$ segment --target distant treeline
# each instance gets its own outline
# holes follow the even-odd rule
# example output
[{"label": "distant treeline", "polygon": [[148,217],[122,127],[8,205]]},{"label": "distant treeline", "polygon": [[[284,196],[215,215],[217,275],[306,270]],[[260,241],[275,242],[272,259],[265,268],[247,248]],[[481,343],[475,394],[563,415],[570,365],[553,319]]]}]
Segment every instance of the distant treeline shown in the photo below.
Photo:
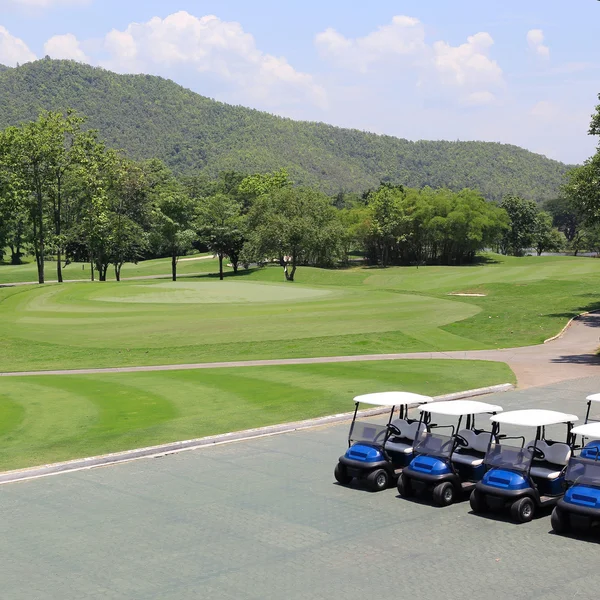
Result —
[{"label": "distant treeline", "polygon": [[478,251],[489,246],[517,256],[533,245],[539,252],[562,248],[565,237],[554,228],[551,215],[539,210],[535,202],[508,195],[499,203],[488,202],[477,190],[415,189],[385,182],[362,193],[339,193],[331,197],[317,189],[295,185],[286,170],[251,174],[224,170],[215,179],[203,174],[176,176],[158,159],[135,162],[101,142],[96,131],[83,129],[84,119],[71,111],[41,114],[38,119],[0,132],[0,248],[10,248],[12,264],[18,264],[26,251],[36,256],[40,284],[45,281],[45,258],[57,257],[57,279],[62,280],[62,262],[87,261],[101,281],[112,264],[119,280],[122,264],[146,258],[170,256],[175,280],[178,257],[194,249],[209,250],[219,257],[222,277],[224,258],[228,258],[236,272],[240,265],[279,261],[288,280],[293,280],[298,265],[333,266],[348,263],[352,252],[362,253],[370,263],[382,265],[461,264],[473,261]]}]

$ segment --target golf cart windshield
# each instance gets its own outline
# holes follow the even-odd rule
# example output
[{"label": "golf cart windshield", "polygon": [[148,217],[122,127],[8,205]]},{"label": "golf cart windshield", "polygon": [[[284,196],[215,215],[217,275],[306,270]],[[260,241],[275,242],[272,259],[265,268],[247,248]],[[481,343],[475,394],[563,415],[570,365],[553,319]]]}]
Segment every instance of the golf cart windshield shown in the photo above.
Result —
[{"label": "golf cart windshield", "polygon": [[440,457],[449,457],[452,450],[454,440],[453,436],[447,436],[432,432],[428,432],[422,429],[416,439],[414,445],[414,449],[416,453]]},{"label": "golf cart windshield", "polygon": [[359,442],[374,443],[383,445],[387,431],[386,427],[381,425],[360,421],[355,421],[350,437],[350,442]]},{"label": "golf cart windshield", "polygon": [[488,450],[485,459],[485,464],[489,467],[505,468],[522,471],[526,471],[529,467],[532,461],[533,453],[529,448],[521,448],[507,445],[495,444]]},{"label": "golf cart windshield", "polygon": [[596,460],[577,457],[578,458],[573,458],[569,461],[565,477],[567,482],[575,484],[583,484],[600,486],[600,461]]}]

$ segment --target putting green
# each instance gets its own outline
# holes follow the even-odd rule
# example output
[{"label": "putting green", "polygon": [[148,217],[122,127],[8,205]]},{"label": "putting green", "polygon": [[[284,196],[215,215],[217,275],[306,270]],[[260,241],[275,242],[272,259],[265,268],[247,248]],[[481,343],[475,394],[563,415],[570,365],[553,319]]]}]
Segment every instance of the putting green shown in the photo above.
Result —
[{"label": "putting green", "polygon": [[126,290],[120,290],[121,294],[114,294],[114,288],[109,292],[103,290],[93,295],[93,299],[99,301],[125,303],[186,304],[257,303],[287,302],[318,299],[333,294],[329,290],[304,287],[233,281],[226,280],[215,282],[211,281],[203,282],[167,282],[155,284],[137,284]]},{"label": "putting green", "polygon": [[[56,358],[67,357],[70,348],[105,348],[114,350],[159,349],[169,361],[169,349],[187,347],[192,360],[197,344],[233,344],[332,336],[380,333],[400,330],[417,339],[452,338],[451,334],[440,331],[439,327],[476,314],[481,309],[460,301],[387,292],[337,288],[333,290],[281,283],[211,282],[186,282],[173,284],[157,281],[95,284],[84,283],[28,289],[10,296],[1,304],[4,310],[0,319],[0,333],[22,343],[49,344],[56,348]],[[202,297],[207,297],[212,301],[204,303]],[[63,366],[70,363],[60,360]]]}]

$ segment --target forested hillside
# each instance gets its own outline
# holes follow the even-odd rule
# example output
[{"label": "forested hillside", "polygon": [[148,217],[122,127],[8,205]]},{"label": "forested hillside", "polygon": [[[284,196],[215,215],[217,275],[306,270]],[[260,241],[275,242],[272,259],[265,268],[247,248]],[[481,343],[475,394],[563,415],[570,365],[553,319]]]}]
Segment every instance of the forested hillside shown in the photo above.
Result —
[{"label": "forested hillside", "polygon": [[124,149],[130,157],[137,159],[156,157],[162,159],[178,173],[201,171],[213,176],[224,169],[250,172],[271,171],[285,166],[297,183],[319,187],[325,192],[360,191],[376,186],[383,179],[417,188],[428,185],[459,190],[466,187],[479,189],[488,199],[498,199],[509,193],[540,201],[555,196],[568,166],[512,145],[482,142],[412,141],[310,122],[298,122],[239,106],[230,106],[204,97],[162,78],[145,75],[122,75],[70,61],[42,60],[9,69],[0,66],[0,128],[36,118],[41,109],[64,110],[70,106],[88,117],[88,126],[99,129],[101,137],[111,146]]}]

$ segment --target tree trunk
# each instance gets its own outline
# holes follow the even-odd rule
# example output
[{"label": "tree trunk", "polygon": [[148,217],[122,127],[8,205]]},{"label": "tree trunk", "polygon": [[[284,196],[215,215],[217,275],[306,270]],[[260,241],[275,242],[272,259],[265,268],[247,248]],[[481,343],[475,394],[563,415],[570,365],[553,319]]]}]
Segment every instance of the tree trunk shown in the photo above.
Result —
[{"label": "tree trunk", "polygon": [[290,281],[293,282],[297,266],[294,264],[292,267],[292,268],[291,272],[287,278],[289,282]]},{"label": "tree trunk", "polygon": [[172,269],[172,281],[176,282],[177,278],[177,253],[176,249],[173,249],[172,254],[172,259],[171,263]]},{"label": "tree trunk", "polygon": [[223,268],[223,254],[221,253],[218,254],[219,260],[219,274],[220,280],[223,280],[224,279]]},{"label": "tree trunk", "polygon": [[92,260],[91,259],[90,264],[91,270],[90,268],[91,276],[91,281],[94,282],[95,280],[95,270],[94,261]]},{"label": "tree trunk", "polygon": [[[35,250],[38,275],[38,283],[42,285],[45,281],[44,266],[44,254],[45,250],[44,235],[43,202],[43,195],[39,182],[36,186],[37,213],[34,218],[34,224]],[[35,223],[37,218],[37,228]]]},{"label": "tree trunk", "polygon": [[19,265],[21,264],[21,260],[22,254],[20,250],[20,247],[16,247],[11,245],[10,247],[9,245],[11,252],[11,265]]},{"label": "tree trunk", "polygon": [[117,282],[121,282],[120,275],[122,265],[122,263],[117,263],[114,265],[115,269],[115,278]]},{"label": "tree trunk", "polygon": [[62,267],[61,263],[62,259],[60,248],[58,248],[57,251],[57,279],[59,283],[63,283]]},{"label": "tree trunk", "polygon": [[62,261],[60,241],[61,229],[61,221],[62,217],[61,215],[62,209],[61,186],[61,177],[59,173],[57,181],[57,197],[55,201],[54,214],[55,228],[55,232],[57,239],[57,279],[59,283],[63,283],[62,268],[61,261]]}]

